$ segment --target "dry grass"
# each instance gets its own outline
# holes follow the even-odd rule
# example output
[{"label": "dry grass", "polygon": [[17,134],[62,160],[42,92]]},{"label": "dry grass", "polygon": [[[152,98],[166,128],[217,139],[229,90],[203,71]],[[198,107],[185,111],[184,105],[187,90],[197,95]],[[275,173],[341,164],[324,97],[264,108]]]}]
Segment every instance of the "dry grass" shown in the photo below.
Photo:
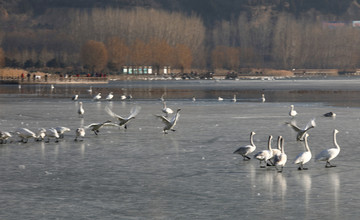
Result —
[{"label": "dry grass", "polygon": [[24,73],[25,77],[28,72],[25,70],[19,69],[5,68],[1,68],[0,71],[0,77],[14,78],[19,77],[20,77],[22,73],[23,75]]}]

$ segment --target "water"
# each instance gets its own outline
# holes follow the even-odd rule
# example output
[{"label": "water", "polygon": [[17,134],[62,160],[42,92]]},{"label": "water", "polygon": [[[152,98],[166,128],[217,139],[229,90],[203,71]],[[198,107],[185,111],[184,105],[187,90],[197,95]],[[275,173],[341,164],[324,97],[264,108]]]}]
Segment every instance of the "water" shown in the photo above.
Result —
[{"label": "water", "polygon": [[[14,130],[19,127],[26,127],[35,131],[41,127],[68,126],[72,131],[56,144],[52,139],[50,143],[30,141],[26,144],[15,142],[0,145],[0,219],[7,219],[257,219],[270,218],[293,219],[354,219],[359,215],[358,206],[359,201],[358,182],[359,176],[358,143],[360,113],[356,99],[357,90],[356,83],[346,81],[335,84],[331,81],[320,81],[322,90],[310,86],[305,96],[292,86],[278,89],[278,85],[287,81],[274,82],[277,88],[262,81],[250,81],[246,84],[225,81],[221,82],[205,82],[206,86],[195,86],[201,82],[190,82],[191,86],[178,82],[142,82],[112,83],[107,86],[93,86],[93,90],[100,91],[104,94],[113,89],[116,98],[122,93],[133,94],[134,100],[121,102],[118,98],[111,102],[93,102],[90,95],[86,93],[87,86],[56,86],[52,93],[47,86],[29,86],[19,91],[17,86],[2,86],[0,97],[0,130]],[[338,167],[325,169],[325,163],[312,160],[306,165],[310,170],[298,171],[297,166],[291,163],[299,152],[303,152],[303,144],[296,141],[296,134],[284,123],[290,121],[288,114],[290,104],[294,104],[298,114],[296,118],[297,124],[302,127],[312,118],[316,118],[317,127],[309,131],[309,145],[314,155],[326,148],[332,147],[332,133],[335,128],[339,130],[338,139],[341,151],[338,157],[331,162]],[[273,167],[260,168],[257,160],[243,161],[241,157],[232,153],[236,148],[249,142],[250,131],[255,131],[254,141],[258,151],[266,148],[268,135],[285,137],[285,150],[289,159],[283,173],[277,173]],[[108,105],[116,113],[126,116],[134,104],[142,107],[140,114],[129,125],[127,130],[110,127],[103,128],[97,136],[88,129],[84,141],[75,142],[75,129],[96,122],[102,122],[110,119],[103,109]],[[162,104],[158,99],[165,91],[168,107],[174,109],[181,108],[181,115],[175,131],[166,135],[162,133],[163,124],[152,115],[161,113]],[[75,90],[80,92],[85,110],[84,119],[77,116],[78,103],[69,100]],[[318,98],[314,93],[327,98],[323,101],[305,101],[311,97]],[[326,118],[321,115],[330,111],[336,112],[337,118]],[[234,93],[242,99],[235,103],[229,101]],[[266,93],[267,102],[261,103],[259,94]],[[221,93],[226,100],[220,103],[215,98]],[[201,97],[195,103],[190,100],[193,94]],[[331,99],[333,94],[340,98]],[[350,86],[340,86],[349,82]]]}]

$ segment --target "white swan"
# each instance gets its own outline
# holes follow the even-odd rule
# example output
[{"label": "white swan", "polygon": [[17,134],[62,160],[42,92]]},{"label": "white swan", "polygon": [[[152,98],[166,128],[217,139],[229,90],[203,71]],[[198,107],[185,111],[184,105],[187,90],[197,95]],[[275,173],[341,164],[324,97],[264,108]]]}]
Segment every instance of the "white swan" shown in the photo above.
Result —
[{"label": "white swan", "polygon": [[40,128],[39,127],[38,132],[36,136],[36,141],[40,141],[44,140],[44,139],[46,135],[46,129],[44,128]]},{"label": "white swan", "polygon": [[82,117],[84,115],[85,111],[83,107],[83,103],[81,102],[79,102],[79,106],[78,111],[79,116]]},{"label": "white swan", "polygon": [[265,96],[266,95],[262,94],[262,99],[261,97],[262,102],[265,102],[266,101]]},{"label": "white swan", "polygon": [[[78,141],[79,136],[80,137],[83,138],[85,135],[85,129],[81,127],[82,128],[78,128],[75,130],[76,134],[76,139],[75,137],[74,141]],[[83,141],[83,139],[82,139],[79,141]]]},{"label": "white swan", "polygon": [[289,116],[294,117],[297,115],[297,111],[295,110],[294,109],[294,105],[290,105],[290,107]]},{"label": "white swan", "polygon": [[114,113],[107,105],[105,108],[105,110],[110,116],[119,120],[119,126],[124,126],[125,129],[127,129],[127,125],[126,125],[130,120],[135,119],[135,118],[139,112],[140,112],[141,108],[140,106],[134,106],[130,111],[130,115],[127,117],[123,117]]},{"label": "white swan", "polygon": [[55,128],[59,135],[59,138],[64,138],[64,134],[65,132],[69,132],[71,131],[70,128],[61,126],[59,126]]},{"label": "white swan", "polygon": [[90,86],[91,87],[87,90],[91,95],[92,93],[92,86]]},{"label": "white swan", "polygon": [[109,120],[106,121],[101,123],[93,123],[85,127],[86,129],[90,129],[91,127],[91,131],[92,131],[97,135],[100,129],[101,128],[105,126],[115,126],[119,127],[120,126],[114,123],[110,123],[112,122]]},{"label": "white swan", "polygon": [[174,111],[170,108],[166,106],[166,102],[164,100],[163,105],[162,112],[165,113],[165,114],[167,118],[168,114],[172,114]]},{"label": "white swan", "polygon": [[337,157],[340,151],[340,147],[337,142],[336,139],[336,135],[339,131],[336,129],[334,129],[333,134],[333,142],[335,146],[335,148],[326,149],[322,151],[315,157],[315,161],[326,161],[326,163],[325,167],[328,168],[332,167],[336,167],[335,165],[331,165],[330,162],[333,159]]},{"label": "white swan", "polygon": [[8,142],[6,141],[11,137],[13,136],[9,133],[11,132],[1,131],[0,132],[0,144],[4,144]]},{"label": "white swan", "polygon": [[253,141],[253,136],[256,134],[253,130],[250,134],[250,143],[249,145],[241,146],[236,150],[232,153],[236,154],[240,154],[243,158],[245,160],[249,160],[252,159],[248,156],[247,155],[253,152],[254,150],[255,152],[256,147]]},{"label": "white swan", "polygon": [[59,137],[60,137],[58,133],[55,128],[48,128],[47,130],[46,128],[46,133],[47,141],[46,141],[47,143],[50,142],[50,138],[55,138],[55,142],[58,142]]},{"label": "white swan", "polygon": [[[265,168],[269,159],[272,157],[272,153],[271,142],[273,137],[270,134],[268,141],[268,150],[263,150],[259,152],[254,155],[254,158],[258,159],[260,162],[260,166],[261,168]],[[263,161],[265,162],[265,166],[261,166],[262,162]]]},{"label": "white swan", "polygon": [[313,119],[309,121],[306,126],[302,129],[297,126],[294,122],[289,122],[291,123],[287,122],[286,124],[289,124],[293,129],[293,130],[297,132],[297,140],[299,141],[303,141],[304,139],[305,134],[312,128],[316,127],[315,119]]},{"label": "white swan", "polygon": [[93,97],[93,100],[100,100],[101,98],[101,93],[98,93],[97,95]]},{"label": "white swan", "polygon": [[21,142],[27,143],[29,138],[36,138],[36,134],[30,130],[26,128],[19,128],[14,132],[21,138]]},{"label": "white swan", "polygon": [[109,101],[113,99],[114,95],[113,96],[113,92],[111,92],[107,95],[106,100],[108,100]]},{"label": "white swan", "polygon": [[300,167],[299,165],[298,170],[306,170],[309,168],[304,168],[303,165],[310,161],[310,160],[312,156],[310,149],[308,145],[307,139],[309,135],[309,134],[306,133],[304,138],[305,144],[305,151],[297,155],[297,156],[294,161],[294,164],[300,164]]},{"label": "white swan", "polygon": [[[278,136],[277,143],[277,149],[272,148],[271,150],[272,152],[272,156],[269,160],[274,166],[274,161],[275,156],[277,156],[281,154],[281,142],[282,136]],[[273,160],[271,160],[272,158]]]},{"label": "white swan", "polygon": [[78,94],[75,94],[72,98],[73,101],[77,101],[78,99]]},{"label": "white swan", "polygon": [[195,96],[192,97],[192,102],[195,102],[196,100]]},{"label": "white swan", "polygon": [[232,102],[236,102],[237,101],[235,93],[232,100]]},{"label": "white swan", "polygon": [[[276,168],[279,171],[277,172],[281,172],[283,171],[283,167],[284,167],[287,161],[287,155],[285,154],[284,147],[284,139],[285,138],[281,137],[281,152],[280,154],[275,156],[274,159],[274,164]],[[278,168],[280,165],[281,169]]]},{"label": "white swan", "polygon": [[174,132],[177,131],[173,129],[175,126],[178,120],[180,115],[179,112],[182,109],[177,109],[176,113],[172,118],[171,120],[170,120],[163,116],[158,115],[154,115],[157,117],[161,119],[162,119],[162,121],[165,125],[164,129],[163,127],[163,131],[166,135],[167,133],[167,131],[170,130]]},{"label": "white swan", "polygon": [[121,95],[120,98],[122,100],[126,100],[127,96],[126,98],[126,95]]},{"label": "white swan", "polygon": [[218,97],[218,101],[223,101],[223,98],[222,97]]}]

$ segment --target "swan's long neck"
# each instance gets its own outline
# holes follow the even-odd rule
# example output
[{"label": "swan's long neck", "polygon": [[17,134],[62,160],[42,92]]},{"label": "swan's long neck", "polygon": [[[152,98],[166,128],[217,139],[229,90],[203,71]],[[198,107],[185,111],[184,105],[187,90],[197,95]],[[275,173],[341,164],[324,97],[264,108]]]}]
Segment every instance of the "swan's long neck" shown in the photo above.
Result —
[{"label": "swan's long neck", "polygon": [[336,136],[337,132],[334,132],[334,137],[333,138],[334,144],[339,151],[340,149],[340,147],[337,142]]},{"label": "swan's long neck", "polygon": [[253,140],[254,133],[251,133],[250,136],[250,144],[251,146],[255,146]]},{"label": "swan's long neck", "polygon": [[281,150],[282,154],[286,153],[284,151],[284,140],[285,139],[281,138]]},{"label": "swan's long neck", "polygon": [[272,150],[271,145],[272,136],[270,136],[268,142],[268,150],[271,151]]},{"label": "swan's long neck", "polygon": [[308,144],[307,140],[307,136],[306,134],[305,139],[304,137],[306,151],[311,152],[309,147]]},{"label": "swan's long neck", "polygon": [[279,135],[277,142],[277,147],[280,151],[281,149],[281,141],[282,137],[280,136]]}]

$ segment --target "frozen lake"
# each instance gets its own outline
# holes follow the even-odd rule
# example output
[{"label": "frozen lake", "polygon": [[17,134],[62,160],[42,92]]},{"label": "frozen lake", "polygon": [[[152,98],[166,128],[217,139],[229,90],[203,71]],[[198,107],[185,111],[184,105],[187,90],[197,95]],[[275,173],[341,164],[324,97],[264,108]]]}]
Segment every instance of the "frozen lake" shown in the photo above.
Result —
[{"label": "frozen lake", "polygon": [[[108,85],[93,85],[93,95],[87,93],[88,85],[56,85],[52,91],[48,85],[24,86],[20,89],[15,85],[0,86],[0,130],[11,131],[23,126],[34,131],[42,127],[68,126],[72,131],[65,134],[65,138],[56,143],[52,140],[48,143],[31,141],[27,143],[14,142],[0,145],[0,219],[277,219],[356,219],[360,214],[359,207],[359,156],[360,113],[359,109],[360,89],[358,80],[285,80],[263,81],[248,81],[113,82]],[[284,123],[290,121],[288,114],[291,103],[299,114],[295,119],[298,125],[302,127],[312,118],[316,118],[317,127],[309,131],[309,145],[314,155],[327,148],[333,147],[333,130],[338,129],[337,141],[342,149],[339,156],[332,161],[337,167],[327,169],[324,162],[315,162],[313,158],[306,166],[309,170],[299,171],[293,161],[297,154],[304,150],[303,143],[296,141],[296,133]],[[282,174],[277,172],[274,167],[260,168],[258,160],[243,161],[240,155],[232,154],[239,146],[248,144],[250,131],[255,131],[254,141],[257,148],[255,152],[266,149],[268,136],[274,135],[273,146],[278,135],[284,136],[288,161]],[[116,113],[126,116],[134,105],[142,106],[139,115],[129,124],[128,129],[111,127],[102,128],[98,136],[87,129],[84,141],[74,142],[76,128],[111,119],[104,110],[107,105]],[[162,105],[159,99],[163,93],[169,107],[173,109],[181,108],[181,115],[175,132],[162,134],[163,125],[153,114],[161,114]],[[104,101],[96,102],[91,99],[97,92],[102,92],[104,97],[110,91],[114,91],[115,99],[110,102]],[[85,114],[82,119],[77,115],[78,103],[71,100],[73,93],[80,93],[79,101],[84,102]],[[123,102],[119,98],[121,94],[133,95],[133,100]],[[321,115],[332,110],[337,114],[336,118],[328,118]],[[234,93],[240,101],[234,103],[230,101]],[[261,93],[265,94],[267,102],[260,102]],[[218,95],[226,99],[221,102],[217,102]],[[197,97],[197,102],[190,101],[193,95]]]}]

